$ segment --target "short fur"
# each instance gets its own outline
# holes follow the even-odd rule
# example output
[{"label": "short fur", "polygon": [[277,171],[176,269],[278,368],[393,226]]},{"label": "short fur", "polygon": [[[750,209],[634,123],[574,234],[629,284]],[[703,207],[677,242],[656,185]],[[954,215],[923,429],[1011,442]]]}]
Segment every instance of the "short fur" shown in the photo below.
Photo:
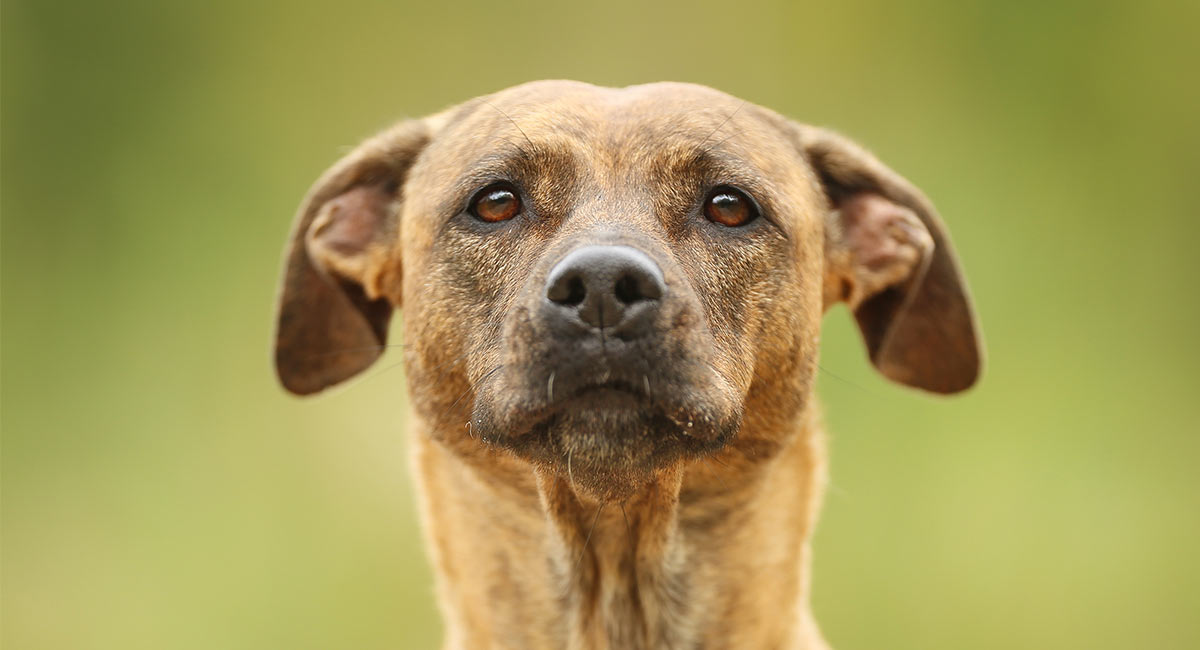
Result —
[{"label": "short fur", "polygon": [[[841,300],[853,308],[872,362],[890,379],[927,390],[952,394],[973,384],[982,360],[969,298],[945,229],[926,197],[864,150],[832,132],[791,122],[768,110],[701,86],[668,83],[613,89],[556,80],[525,84],[390,129],[363,144],[321,177],[305,201],[294,226],[280,298],[276,361],[282,384],[297,395],[317,392],[366,368],[382,353],[392,310],[403,306],[414,468],[450,648],[824,648],[808,604],[810,542],[825,477],[824,443],[813,395],[821,316]],[[543,313],[546,274],[568,252],[596,242],[630,245],[655,260],[669,288],[648,337],[567,343]],[[760,204],[763,217],[738,229],[706,222],[700,206],[711,187],[727,184],[742,188]],[[510,222],[484,224],[465,209],[474,192],[501,178],[519,188],[524,212]],[[595,401],[597,385],[618,387],[619,406]]]}]

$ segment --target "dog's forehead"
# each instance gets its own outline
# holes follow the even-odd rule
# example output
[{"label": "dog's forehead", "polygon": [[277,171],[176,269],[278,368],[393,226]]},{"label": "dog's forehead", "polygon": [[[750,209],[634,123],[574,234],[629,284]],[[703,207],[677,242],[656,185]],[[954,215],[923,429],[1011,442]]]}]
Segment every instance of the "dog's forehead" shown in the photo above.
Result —
[{"label": "dog's forehead", "polygon": [[740,99],[708,87],[687,83],[665,82],[617,88],[601,87],[579,82],[543,81],[519,85],[482,98],[511,115],[516,114],[535,119],[542,116],[571,116],[580,121],[595,120],[597,124],[619,124],[632,122],[650,127],[683,117],[698,125],[707,120],[724,120],[746,102]]},{"label": "dog's forehead", "polygon": [[[591,162],[645,160],[653,154],[700,147],[717,148],[767,165],[788,151],[784,139],[769,120],[761,118],[766,110],[706,86],[682,83],[659,83],[621,88],[610,88],[569,81],[543,81],[524,84],[467,102],[453,112],[442,135],[459,160],[488,153],[498,147],[531,145],[587,151]],[[640,157],[628,155],[633,151],[650,155]]]}]

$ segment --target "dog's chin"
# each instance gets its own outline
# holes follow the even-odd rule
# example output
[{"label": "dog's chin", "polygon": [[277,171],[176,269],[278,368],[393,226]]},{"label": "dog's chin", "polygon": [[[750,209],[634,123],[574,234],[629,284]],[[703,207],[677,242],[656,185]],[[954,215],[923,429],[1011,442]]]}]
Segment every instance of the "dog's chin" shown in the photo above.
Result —
[{"label": "dog's chin", "polygon": [[485,442],[505,448],[535,465],[550,470],[568,481],[578,490],[602,501],[621,501],[654,478],[657,473],[685,461],[713,453],[725,445],[737,429],[740,419],[734,413],[719,417],[708,409],[660,405],[637,391],[618,386],[599,386],[585,390],[535,412],[516,410],[499,413],[485,404],[476,403],[475,422]]}]

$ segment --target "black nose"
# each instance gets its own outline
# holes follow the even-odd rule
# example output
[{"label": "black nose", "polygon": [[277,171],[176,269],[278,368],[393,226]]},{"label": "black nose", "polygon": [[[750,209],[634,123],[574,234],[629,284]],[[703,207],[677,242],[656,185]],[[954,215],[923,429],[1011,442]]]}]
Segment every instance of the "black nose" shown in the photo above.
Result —
[{"label": "black nose", "polygon": [[650,322],[649,314],[655,310],[665,291],[665,284],[662,273],[657,264],[644,253],[628,246],[618,245],[591,245],[574,250],[552,268],[546,286],[546,299],[562,308],[561,313],[575,312],[584,323],[599,329],[623,326],[623,329],[636,330]]}]

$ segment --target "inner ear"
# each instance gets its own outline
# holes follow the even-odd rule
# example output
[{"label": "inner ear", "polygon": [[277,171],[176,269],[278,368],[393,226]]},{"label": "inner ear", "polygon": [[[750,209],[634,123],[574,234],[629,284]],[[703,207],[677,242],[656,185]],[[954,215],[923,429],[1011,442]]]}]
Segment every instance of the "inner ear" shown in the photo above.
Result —
[{"label": "inner ear", "polygon": [[369,183],[354,187],[324,204],[305,235],[305,245],[310,259],[322,270],[335,276],[340,280],[358,285],[369,300],[377,300],[384,297],[390,250],[394,239],[397,183],[390,179],[386,181]]},{"label": "inner ear", "polygon": [[914,211],[873,192],[860,192],[840,198],[835,204],[826,243],[828,264],[825,297],[826,308],[836,302],[846,302],[850,309],[857,311],[864,302],[892,289],[904,290],[921,281],[928,270],[935,244],[932,236]]}]

